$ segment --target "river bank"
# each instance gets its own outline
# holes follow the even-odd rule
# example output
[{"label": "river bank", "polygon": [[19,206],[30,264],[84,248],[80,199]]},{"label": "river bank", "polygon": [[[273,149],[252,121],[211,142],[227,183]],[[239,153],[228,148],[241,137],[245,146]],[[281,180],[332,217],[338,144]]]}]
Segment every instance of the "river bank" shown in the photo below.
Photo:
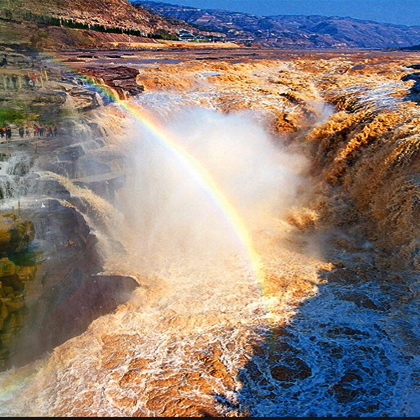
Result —
[{"label": "river bank", "polygon": [[[137,284],[129,278],[97,276],[102,270],[102,259],[95,248],[97,239],[81,213],[71,203],[70,193],[57,181],[44,176],[50,171],[65,177],[74,177],[77,160],[84,154],[79,133],[74,129],[78,124],[78,114],[99,106],[95,93],[82,88],[69,76],[68,71],[42,55],[7,48],[1,52],[4,64],[0,70],[0,97],[3,123],[11,128],[12,138],[0,138],[0,150],[3,160],[0,171],[1,205],[2,220],[6,220],[7,214],[13,212],[31,223],[34,228],[31,244],[21,253],[4,250],[4,255],[13,266],[13,273],[4,269],[1,280],[3,284],[2,305],[6,308],[2,312],[1,348],[2,352],[1,369],[24,364],[39,357],[64,341],[82,332],[94,318],[115,308]],[[35,133],[35,127],[58,127],[57,135],[50,135],[45,131]],[[20,284],[9,282],[16,269]],[[30,129],[22,138],[18,132],[21,127]],[[16,307],[16,317],[11,309],[15,301],[21,302]],[[14,286],[14,296],[11,302],[11,290],[5,288]],[[33,84],[31,78],[35,74]]]}]

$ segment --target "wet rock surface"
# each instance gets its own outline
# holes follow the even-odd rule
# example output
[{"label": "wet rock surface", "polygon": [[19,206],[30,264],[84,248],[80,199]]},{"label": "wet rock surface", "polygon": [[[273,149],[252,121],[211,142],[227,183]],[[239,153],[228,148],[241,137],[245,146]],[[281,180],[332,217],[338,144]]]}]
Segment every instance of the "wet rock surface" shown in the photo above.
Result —
[{"label": "wet rock surface", "polygon": [[102,261],[95,249],[96,240],[82,216],[72,208],[62,206],[58,201],[54,200],[42,210],[38,209],[32,211],[26,210],[27,217],[31,219],[35,227],[36,235],[35,241],[24,253],[14,254],[10,257],[16,264],[6,258],[0,261],[3,306],[2,313],[3,329],[8,334],[2,336],[4,357],[0,365],[2,371],[10,366],[20,366],[38,358],[46,351],[83,332],[94,319],[113,310],[120,304],[127,300],[130,294],[138,285],[133,279],[116,276],[96,276],[101,269]]},{"label": "wet rock surface", "polygon": [[2,366],[4,360],[9,357],[9,352],[8,345],[16,333],[22,327],[22,320],[27,313],[27,309],[22,292],[24,291],[24,282],[32,273],[28,275],[27,271],[17,266],[6,257],[0,259],[0,366]]},{"label": "wet rock surface", "polygon": [[25,282],[32,279],[36,270],[21,265],[15,264],[13,255],[24,255],[34,239],[35,235],[35,229],[32,221],[23,219],[11,214],[0,215],[0,262],[0,369],[4,367],[4,361],[10,358],[10,344],[21,329],[28,311],[24,297],[25,287]]},{"label": "wet rock surface", "polygon": [[33,222],[29,220],[23,220],[11,215],[9,217],[5,216],[0,217],[0,254],[3,255],[24,251],[31,243],[34,239],[35,235],[35,231]]},{"label": "wet rock surface", "polygon": [[[19,54],[11,50],[3,53],[7,64],[0,75],[6,82],[4,86],[0,83],[0,95],[8,99],[2,100],[2,106],[13,107],[15,100],[37,113],[29,118],[54,118],[60,127],[57,137],[34,137],[30,123],[30,137],[18,140],[16,128],[3,156],[0,192],[2,198],[11,201],[8,208],[15,207],[15,215],[2,212],[0,219],[0,296],[0,371],[13,366],[21,366],[38,358],[70,338],[83,332],[94,319],[111,311],[127,300],[138,284],[131,277],[97,275],[102,269],[103,261],[96,249],[97,239],[81,213],[66,200],[72,201],[68,189],[56,179],[41,174],[51,172],[71,179],[77,174],[89,174],[84,168],[92,169],[102,164],[92,156],[88,165],[79,163],[86,153],[79,144],[81,139],[74,135],[72,120],[61,107],[71,96],[74,107],[71,112],[84,113],[99,106],[96,95],[68,81],[65,71],[47,65],[41,57],[23,52]],[[110,167],[105,164],[102,178],[89,179],[83,177],[83,187],[92,182],[102,196],[113,197],[115,190],[124,185],[124,177],[108,174]],[[37,72],[37,88],[24,84],[25,72]],[[8,82],[17,73],[23,82],[14,86]],[[22,217],[18,217],[18,202],[13,200],[19,199],[19,214],[22,200]],[[30,149],[23,152],[18,149],[23,146]],[[34,174],[34,168],[42,172]]]}]

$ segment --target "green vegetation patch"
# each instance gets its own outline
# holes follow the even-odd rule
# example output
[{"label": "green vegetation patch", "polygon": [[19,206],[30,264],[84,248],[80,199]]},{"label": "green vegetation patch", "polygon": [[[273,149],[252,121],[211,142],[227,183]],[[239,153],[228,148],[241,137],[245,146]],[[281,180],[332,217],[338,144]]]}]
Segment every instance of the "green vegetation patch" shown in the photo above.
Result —
[{"label": "green vegetation patch", "polygon": [[21,125],[28,122],[37,120],[37,116],[35,113],[29,114],[23,111],[23,109],[9,108],[0,107],[0,127],[2,127],[6,124],[10,124]]},{"label": "green vegetation patch", "polygon": [[18,110],[9,108],[0,108],[0,127],[4,126],[6,124],[20,124],[24,122],[26,120],[27,116],[22,110]]},{"label": "green vegetation patch", "polygon": [[[36,14],[29,11],[23,11],[22,18],[26,21],[33,22],[42,25],[58,26],[74,29],[92,30],[98,32],[104,33],[123,34],[134,36],[145,37],[146,34],[137,29],[121,27],[111,27],[98,24],[90,24],[76,21],[72,19],[66,19]],[[170,40],[178,40],[177,36],[168,32],[163,29],[159,29],[156,33],[147,35],[150,38]]]}]

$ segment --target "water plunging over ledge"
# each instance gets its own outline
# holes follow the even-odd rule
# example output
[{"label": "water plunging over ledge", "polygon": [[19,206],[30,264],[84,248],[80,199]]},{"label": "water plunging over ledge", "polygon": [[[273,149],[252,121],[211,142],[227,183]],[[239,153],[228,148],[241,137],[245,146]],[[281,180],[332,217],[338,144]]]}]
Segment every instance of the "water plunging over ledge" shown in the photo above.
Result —
[{"label": "water plunging over ledge", "polygon": [[[297,61],[289,66],[276,64],[272,72],[262,67],[250,67],[251,76],[260,75],[256,87],[249,78],[238,88],[247,67],[220,65],[209,73],[193,71],[200,88],[196,92],[146,93],[123,103],[97,107],[87,114],[69,113],[75,140],[44,160],[37,170],[38,188],[42,188],[44,206],[52,198],[53,211],[38,222],[39,241],[66,280],[58,284],[53,298],[60,304],[52,308],[44,319],[46,328],[31,336],[33,347],[46,336],[50,339],[81,317],[87,317],[63,342],[49,342],[52,353],[0,375],[0,413],[7,415],[163,416],[320,416],[407,415],[417,412],[418,313],[416,272],[381,267],[384,256],[366,230],[383,233],[383,224],[372,228],[370,217],[400,209],[399,217],[386,219],[394,228],[387,235],[409,256],[415,244],[405,249],[403,239],[416,229],[409,224],[409,209],[416,209],[416,182],[403,183],[404,172],[415,155],[414,139],[403,135],[415,128],[400,125],[400,119],[375,103],[390,92],[371,89],[370,106],[378,106],[380,114],[358,112],[357,96],[370,90],[344,90],[349,96],[336,100],[342,111],[323,106],[316,92],[326,81],[315,72],[304,80]],[[110,289],[96,295],[99,280],[111,285],[122,277],[137,283],[134,292],[122,295],[123,304],[103,308],[103,312],[89,313],[91,305],[101,305]],[[390,176],[397,167],[400,178],[392,178],[391,207],[384,205],[385,186],[375,185],[381,194],[363,192],[368,178],[373,183]],[[270,134],[267,114],[275,119],[276,126],[293,130],[293,124],[303,124],[302,130],[284,137]],[[339,67],[334,81],[338,83],[324,94],[331,97],[348,76]],[[316,164],[305,159],[291,140],[300,140]],[[155,71],[151,83],[166,83],[171,73]],[[336,64],[332,61],[308,65],[331,70]],[[403,97],[400,91],[388,104],[398,108]],[[59,308],[81,308],[72,318]],[[392,134],[396,133],[397,151],[389,149]],[[307,121],[299,120],[294,111],[300,107]],[[390,89],[401,89],[402,83],[387,84]],[[373,142],[359,153],[365,140]],[[223,90],[222,78],[232,89]],[[389,120],[399,129],[388,130]],[[312,205],[304,208],[309,194]],[[43,272],[43,279],[51,278],[51,273]],[[366,103],[366,96],[360,96],[361,106]],[[316,87],[307,81],[318,78]],[[247,111],[235,112],[245,104]]]}]

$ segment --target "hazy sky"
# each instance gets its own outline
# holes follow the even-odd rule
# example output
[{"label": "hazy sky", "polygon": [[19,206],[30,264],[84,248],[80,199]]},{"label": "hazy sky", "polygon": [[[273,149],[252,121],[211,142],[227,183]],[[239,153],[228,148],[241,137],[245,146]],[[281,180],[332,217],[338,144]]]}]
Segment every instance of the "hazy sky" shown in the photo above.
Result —
[{"label": "hazy sky", "polygon": [[318,15],[331,16],[349,16],[358,19],[372,20],[380,22],[385,22],[406,25],[415,25],[420,26],[420,0],[155,0],[168,3],[196,7],[206,9],[223,9],[248,13],[265,16],[269,15],[284,14]]}]

